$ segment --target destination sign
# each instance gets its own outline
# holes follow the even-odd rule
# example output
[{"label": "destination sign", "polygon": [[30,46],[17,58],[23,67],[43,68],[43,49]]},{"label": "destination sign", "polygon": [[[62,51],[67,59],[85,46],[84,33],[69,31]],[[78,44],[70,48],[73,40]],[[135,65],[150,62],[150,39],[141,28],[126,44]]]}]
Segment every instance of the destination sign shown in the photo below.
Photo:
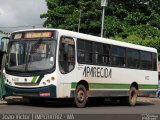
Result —
[{"label": "destination sign", "polygon": [[28,32],[27,34],[26,32],[24,38],[47,38],[51,37],[52,33],[51,35],[51,32]]},{"label": "destination sign", "polygon": [[17,33],[16,35],[15,33],[14,39],[21,39],[22,37],[22,33]]},{"label": "destination sign", "polygon": [[47,31],[43,32],[45,31],[40,31],[36,32],[25,32],[19,33],[15,33],[13,39],[18,40],[19,39],[23,39],[21,38],[26,39],[39,38],[51,38],[52,36],[52,32],[47,32],[49,31],[45,32]]}]

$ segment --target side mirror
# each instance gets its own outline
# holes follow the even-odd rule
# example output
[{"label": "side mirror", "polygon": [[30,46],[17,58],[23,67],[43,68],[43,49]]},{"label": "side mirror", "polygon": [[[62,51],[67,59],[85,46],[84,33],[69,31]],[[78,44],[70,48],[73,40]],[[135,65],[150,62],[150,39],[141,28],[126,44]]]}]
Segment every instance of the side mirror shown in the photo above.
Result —
[{"label": "side mirror", "polygon": [[2,37],[0,43],[0,50],[4,52],[8,51],[7,50],[8,43],[10,38],[8,37]]}]

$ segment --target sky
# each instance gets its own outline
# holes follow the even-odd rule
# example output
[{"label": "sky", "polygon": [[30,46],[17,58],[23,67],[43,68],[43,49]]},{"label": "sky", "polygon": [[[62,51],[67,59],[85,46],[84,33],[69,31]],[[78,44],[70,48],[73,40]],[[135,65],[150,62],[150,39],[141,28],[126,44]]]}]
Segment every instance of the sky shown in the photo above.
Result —
[{"label": "sky", "polygon": [[[40,18],[40,14],[45,13],[47,12],[47,8],[45,0],[0,0],[0,30],[1,30],[7,33],[10,33],[17,30],[28,29],[33,27],[31,26],[36,26],[34,27],[39,28],[43,27],[43,24],[45,20]],[[28,27],[17,27],[19,26],[30,26]]]}]

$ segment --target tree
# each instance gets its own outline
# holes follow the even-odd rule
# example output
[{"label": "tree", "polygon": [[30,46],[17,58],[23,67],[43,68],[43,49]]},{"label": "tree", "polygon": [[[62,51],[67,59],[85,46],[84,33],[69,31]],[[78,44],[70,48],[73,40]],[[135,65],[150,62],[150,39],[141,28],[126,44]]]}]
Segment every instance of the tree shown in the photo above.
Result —
[{"label": "tree", "polygon": [[[160,53],[159,43],[160,39],[159,40],[160,34],[160,9],[159,4],[160,6],[160,1],[158,0],[128,0],[130,1],[122,0],[111,0],[106,8],[105,14],[104,29],[105,37],[112,38],[129,42],[143,45],[150,46],[157,48]],[[46,0],[47,5],[48,9],[47,13],[41,14],[40,18],[46,18],[46,22],[45,20],[44,25],[46,27],[61,28],[71,30],[73,31],[77,31],[79,18],[81,19],[80,32],[93,35],[100,36],[101,26],[101,21],[102,9],[100,5],[101,0]],[[130,39],[133,37],[135,39]],[[81,11],[81,15],[80,17],[80,13]]]},{"label": "tree", "polygon": [[78,1],[72,0],[46,0],[48,8],[48,12],[40,15],[41,18],[47,18],[47,19],[44,24],[45,27],[48,27],[61,28],[76,31],[77,31],[80,12],[81,12],[81,23],[80,32],[85,33],[98,35],[100,30],[101,22],[101,15],[100,2],[99,0],[91,0],[93,1],[87,0],[76,0]]}]

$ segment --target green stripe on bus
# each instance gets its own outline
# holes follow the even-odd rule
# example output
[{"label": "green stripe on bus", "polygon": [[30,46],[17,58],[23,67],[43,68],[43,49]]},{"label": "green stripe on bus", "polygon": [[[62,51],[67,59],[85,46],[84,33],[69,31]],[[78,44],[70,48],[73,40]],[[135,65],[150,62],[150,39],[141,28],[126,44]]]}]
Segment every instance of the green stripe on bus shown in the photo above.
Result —
[{"label": "green stripe on bus", "polygon": [[71,84],[71,88],[75,89],[77,85],[77,83],[76,82],[72,82]]},{"label": "green stripe on bus", "polygon": [[91,83],[90,85],[89,83],[89,88],[94,89],[129,89],[130,87],[130,85],[128,84],[103,84]]},{"label": "green stripe on bus", "polygon": [[[89,83],[89,88],[92,89],[130,89],[130,84],[107,84],[93,83]],[[140,84],[139,87],[139,89],[157,89],[158,86],[156,85],[144,85]],[[75,83],[74,81],[71,85],[71,88],[75,89],[77,85],[76,81]]]},{"label": "green stripe on bus", "polygon": [[144,85],[140,84],[139,87],[139,89],[157,89],[158,87],[158,85]]},{"label": "green stripe on bus", "polygon": [[32,79],[31,83],[35,83],[37,79],[37,76],[34,76]]},{"label": "green stripe on bus", "polygon": [[[89,83],[89,88],[92,89],[129,89],[130,87],[130,85],[128,84],[108,84],[94,83]],[[76,88],[77,84],[77,82],[76,84],[75,82],[71,84],[71,88]]]}]

